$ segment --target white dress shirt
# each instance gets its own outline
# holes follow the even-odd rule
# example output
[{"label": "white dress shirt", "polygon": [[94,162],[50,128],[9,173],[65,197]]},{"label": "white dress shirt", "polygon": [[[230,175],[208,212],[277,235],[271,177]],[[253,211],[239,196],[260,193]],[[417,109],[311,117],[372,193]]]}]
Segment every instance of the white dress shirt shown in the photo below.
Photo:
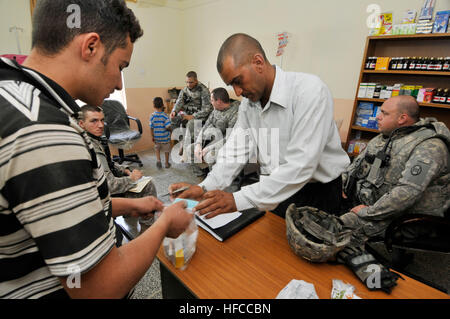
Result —
[{"label": "white dress shirt", "polygon": [[242,100],[237,121],[226,143],[220,150],[215,164],[205,180],[198,185],[204,186],[206,190],[223,189],[229,186],[243,168],[246,163],[256,158],[261,168],[260,182],[246,186],[233,194],[238,211],[256,207],[260,210],[271,210],[296,193],[309,182],[327,183],[337,178],[351,162],[341,146],[341,140],[334,119],[333,100],[329,89],[317,76],[303,73],[285,72],[276,66],[276,74],[270,98],[264,109],[259,102],[252,102],[246,98]]}]

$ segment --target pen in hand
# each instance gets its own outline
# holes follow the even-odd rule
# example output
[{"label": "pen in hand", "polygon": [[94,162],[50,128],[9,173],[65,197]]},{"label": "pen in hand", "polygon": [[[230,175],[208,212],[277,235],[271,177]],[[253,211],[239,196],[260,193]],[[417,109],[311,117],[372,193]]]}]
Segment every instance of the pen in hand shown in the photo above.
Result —
[{"label": "pen in hand", "polygon": [[190,186],[185,186],[187,187],[183,187],[176,190],[170,193],[170,192],[163,195],[160,196],[162,197],[170,195],[173,195],[181,193],[190,188],[188,187]]}]

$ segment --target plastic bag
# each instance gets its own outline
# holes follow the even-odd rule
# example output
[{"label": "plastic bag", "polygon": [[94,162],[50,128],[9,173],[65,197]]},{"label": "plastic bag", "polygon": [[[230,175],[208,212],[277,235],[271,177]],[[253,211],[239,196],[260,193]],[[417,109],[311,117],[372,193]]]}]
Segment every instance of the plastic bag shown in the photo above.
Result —
[{"label": "plastic bag", "polygon": [[362,299],[355,294],[354,295],[354,291],[355,289],[353,285],[347,284],[340,280],[334,279],[332,281],[333,285],[331,295],[331,299]]},{"label": "plastic bag", "polygon": [[196,244],[198,236],[198,227],[196,223],[194,218],[191,222],[187,229],[178,237],[174,239],[172,238],[165,237],[163,241],[163,245],[165,256],[171,261],[174,266],[178,269],[184,270],[187,266],[189,262],[194,254],[196,250]]},{"label": "plastic bag", "polygon": [[319,299],[319,298],[316,292],[313,284],[306,282],[302,280],[297,280],[293,279],[287,286],[283,288],[277,296],[276,299]]}]

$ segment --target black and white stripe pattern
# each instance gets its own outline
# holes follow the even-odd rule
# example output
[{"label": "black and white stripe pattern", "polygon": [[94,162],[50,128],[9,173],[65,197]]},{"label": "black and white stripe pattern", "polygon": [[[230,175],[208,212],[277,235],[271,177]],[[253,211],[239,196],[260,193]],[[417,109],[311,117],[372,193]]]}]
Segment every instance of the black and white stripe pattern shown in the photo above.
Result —
[{"label": "black and white stripe pattern", "polygon": [[[74,271],[83,273],[94,267],[115,245],[115,228],[111,216],[109,192],[102,167],[96,160],[89,138],[71,117],[75,103],[69,96],[63,96],[59,93],[62,89],[47,81],[34,71],[20,68],[9,60],[1,59],[0,64],[0,298],[40,298],[59,291],[64,294],[58,277],[70,276]],[[6,68],[11,75],[11,68],[16,69],[17,78],[2,78],[2,73]]]}]

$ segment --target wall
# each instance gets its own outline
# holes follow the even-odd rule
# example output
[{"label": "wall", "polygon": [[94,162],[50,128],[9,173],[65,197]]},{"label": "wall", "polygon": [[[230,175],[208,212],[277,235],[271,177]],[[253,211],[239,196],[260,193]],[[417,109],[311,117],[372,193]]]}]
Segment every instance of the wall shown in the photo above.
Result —
[{"label": "wall", "polygon": [[0,54],[19,54],[16,38],[14,33],[9,31],[10,27],[16,26],[22,28],[23,32],[18,30],[19,42],[22,54],[29,54],[31,46],[31,16],[29,4],[29,0],[0,0]]},{"label": "wall", "polygon": [[[365,11],[369,4],[378,4],[383,11],[394,12],[394,22],[399,22],[404,11],[408,9],[420,9],[425,0],[398,0],[394,1],[382,0],[343,0],[339,1],[325,0],[306,1],[292,0],[223,0],[196,2],[192,0],[186,0],[181,3],[197,3],[201,5],[172,7],[150,5],[144,2],[132,3],[128,1],[128,6],[135,12],[144,30],[144,37],[137,41],[130,67],[124,73],[127,90],[130,112],[140,114],[141,105],[148,103],[155,92],[161,95],[166,94],[167,88],[184,85],[184,76],[188,70],[196,70],[200,81],[211,88],[224,85],[215,67],[218,50],[225,39],[230,35],[237,32],[245,32],[257,38],[262,44],[271,62],[281,66],[281,59],[276,57],[277,41],[275,35],[281,31],[287,31],[291,37],[283,59],[283,69],[318,74],[329,87],[335,99],[335,117],[344,119],[341,129],[341,138],[345,141],[349,122],[368,29],[365,23],[370,14]],[[0,54],[17,52],[17,47],[13,33],[9,33],[9,27],[15,25],[25,29],[20,36],[22,51],[28,54],[31,40],[31,23],[29,7],[29,0],[0,0]],[[437,0],[435,11],[450,9],[450,0]],[[142,111],[145,121],[150,113]],[[153,144],[143,141],[142,147]],[[149,135],[144,135],[143,139],[149,139]]]},{"label": "wall", "polygon": [[[288,0],[220,0],[213,3],[186,11],[184,29],[195,36],[185,37],[184,44],[188,68],[197,70],[200,78],[205,83],[210,83],[211,88],[224,85],[215,68],[218,50],[225,39],[232,34],[239,32],[248,33],[260,41],[270,61],[281,66],[281,59],[276,56],[277,44],[276,33],[287,31],[290,37],[283,59],[283,69],[316,74],[329,86],[335,100],[335,110],[336,118],[344,118],[340,133],[342,140],[346,140],[365,43],[368,32],[366,21],[371,13],[365,12],[369,4],[378,4],[383,12],[393,12],[395,23],[400,22],[403,12],[409,9],[419,10],[425,0],[398,0],[394,1],[382,0],[343,0],[339,1],[323,0],[308,1]],[[435,11],[450,9],[450,0],[437,0]]]}]

